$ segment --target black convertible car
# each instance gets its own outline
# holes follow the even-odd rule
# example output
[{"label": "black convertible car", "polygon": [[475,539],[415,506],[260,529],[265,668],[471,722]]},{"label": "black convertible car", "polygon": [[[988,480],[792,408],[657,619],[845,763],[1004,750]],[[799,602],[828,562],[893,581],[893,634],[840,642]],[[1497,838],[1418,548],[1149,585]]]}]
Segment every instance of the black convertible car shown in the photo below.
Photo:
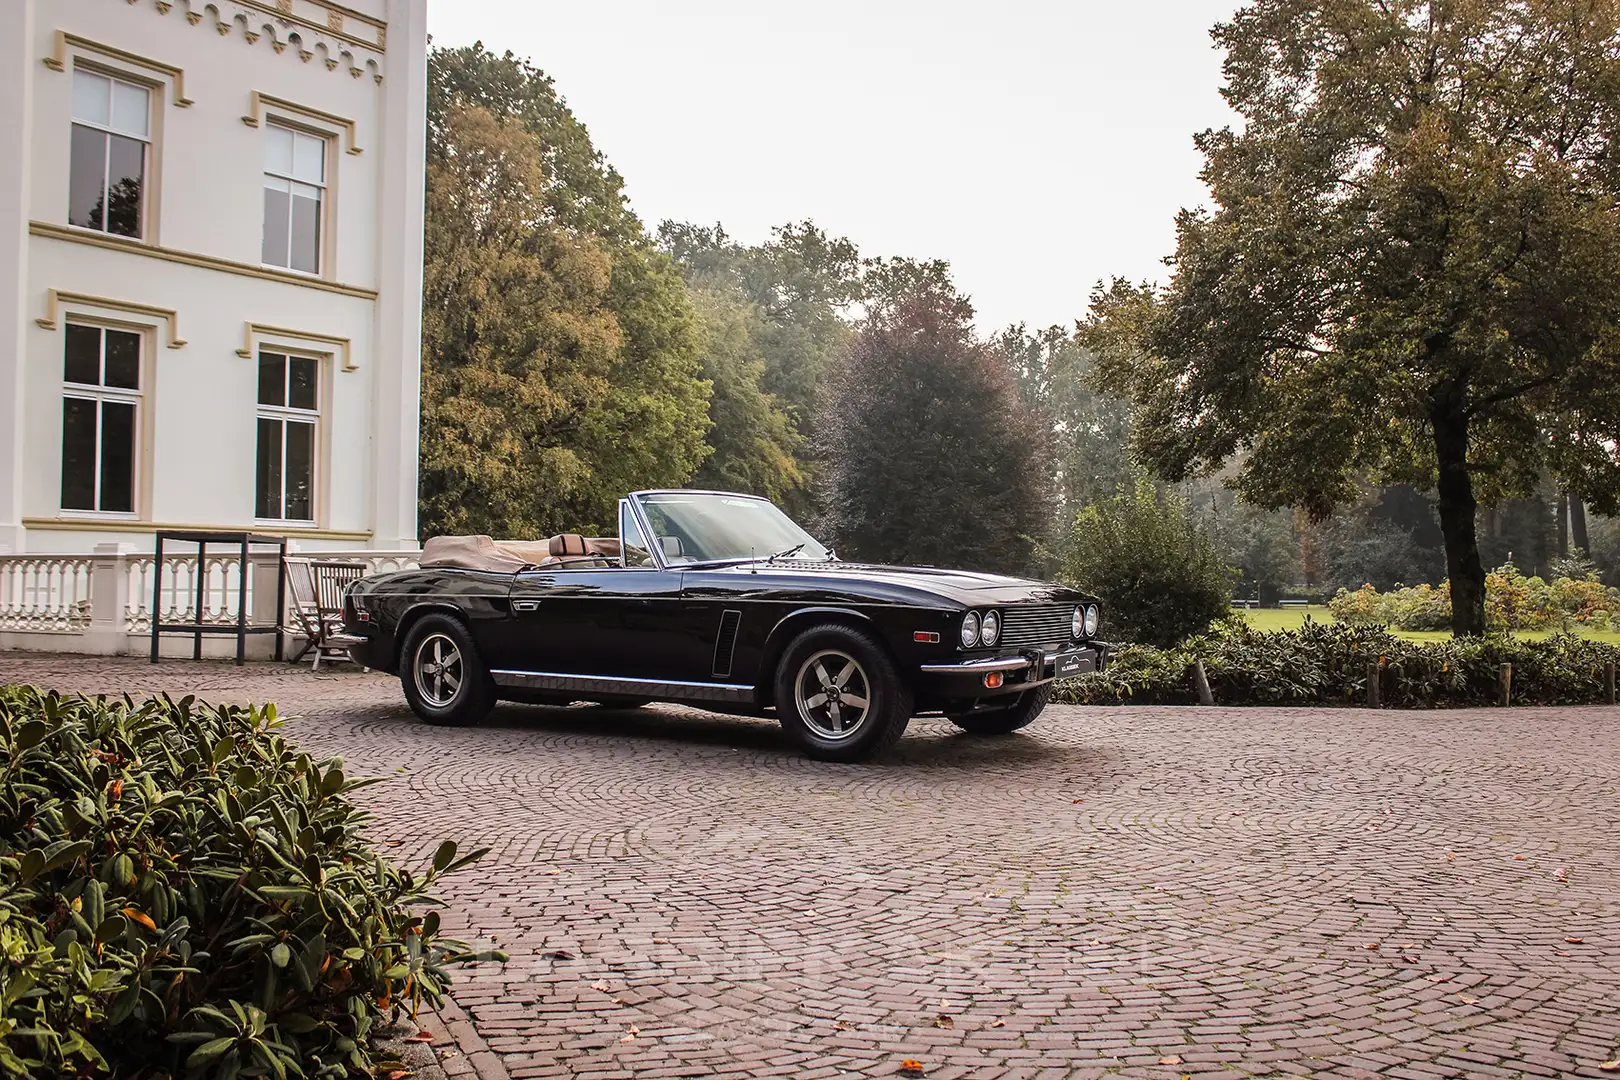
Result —
[{"label": "black convertible car", "polygon": [[475,724],[500,699],[541,703],[589,701],[626,708],[659,700],[715,710],[775,716],[809,755],[830,760],[857,760],[894,743],[915,713],[941,713],[969,733],[1007,733],[1031,723],[1047,705],[1053,678],[1101,669],[1109,648],[1096,639],[1100,609],[1096,598],[1058,585],[972,572],[842,562],[765,498],[717,492],[673,490],[636,492],[620,502],[617,539],[564,534],[539,542],[494,541],[487,537],[445,537],[427,541],[418,569],[364,578],[347,595],[344,639],[357,663],[398,674],[412,709],[429,724]]}]

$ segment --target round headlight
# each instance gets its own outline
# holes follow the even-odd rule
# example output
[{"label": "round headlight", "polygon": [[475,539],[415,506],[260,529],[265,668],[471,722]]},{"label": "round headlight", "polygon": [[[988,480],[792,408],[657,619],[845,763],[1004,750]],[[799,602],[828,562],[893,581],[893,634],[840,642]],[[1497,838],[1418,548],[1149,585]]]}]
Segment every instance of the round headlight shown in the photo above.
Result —
[{"label": "round headlight", "polygon": [[995,611],[988,611],[982,617],[981,621],[980,640],[985,647],[994,647],[999,639],[1000,625],[1000,615]]},{"label": "round headlight", "polygon": [[980,620],[977,613],[970,611],[965,616],[961,624],[959,636],[962,647],[970,648],[978,643],[980,632]]},{"label": "round headlight", "polygon": [[1094,637],[1098,631],[1100,623],[1100,608],[1094,604],[1085,606],[1084,613],[1084,636],[1088,638]]},{"label": "round headlight", "polygon": [[1071,622],[1071,637],[1078,639],[1084,636],[1085,616],[1086,607],[1080,606],[1074,609]]}]

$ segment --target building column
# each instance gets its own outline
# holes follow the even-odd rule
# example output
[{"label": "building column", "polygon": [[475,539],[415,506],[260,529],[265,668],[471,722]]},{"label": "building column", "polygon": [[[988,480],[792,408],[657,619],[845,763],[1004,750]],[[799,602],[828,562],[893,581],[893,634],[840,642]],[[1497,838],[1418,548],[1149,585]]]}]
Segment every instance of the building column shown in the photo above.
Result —
[{"label": "building column", "polygon": [[24,551],[23,506],[24,470],[24,414],[27,332],[30,175],[34,109],[33,86],[40,59],[35,54],[35,0],[12,0],[0,4],[0,103],[0,147],[12,148],[10,153],[0,155],[0,552]]},{"label": "building column", "polygon": [[427,54],[426,0],[388,0],[388,48],[380,145],[381,173],[379,247],[379,297],[375,304],[374,352],[371,361],[375,434],[371,444],[374,547],[385,548],[416,547],[419,449],[424,188],[426,142]]}]

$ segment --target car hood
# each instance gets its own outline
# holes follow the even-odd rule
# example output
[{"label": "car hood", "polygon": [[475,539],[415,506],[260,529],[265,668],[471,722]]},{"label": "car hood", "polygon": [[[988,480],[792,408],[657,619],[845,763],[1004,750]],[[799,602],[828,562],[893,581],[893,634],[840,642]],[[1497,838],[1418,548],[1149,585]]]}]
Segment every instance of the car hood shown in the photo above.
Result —
[{"label": "car hood", "polygon": [[818,588],[857,596],[923,604],[931,597],[967,606],[1028,602],[1076,602],[1095,599],[1084,592],[1059,584],[972,571],[920,566],[901,566],[840,562],[778,562],[770,564],[754,563],[717,568],[699,568],[683,571],[686,586],[701,589],[703,582],[724,580],[729,586],[747,588],[750,580],[762,589]]}]

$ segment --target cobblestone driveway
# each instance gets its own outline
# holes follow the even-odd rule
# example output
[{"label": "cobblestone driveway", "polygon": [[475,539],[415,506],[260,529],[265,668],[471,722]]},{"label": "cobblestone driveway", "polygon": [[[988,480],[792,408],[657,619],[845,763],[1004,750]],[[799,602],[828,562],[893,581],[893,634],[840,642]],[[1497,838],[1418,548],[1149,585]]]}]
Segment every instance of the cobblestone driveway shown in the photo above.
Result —
[{"label": "cobblestone driveway", "polygon": [[393,780],[364,792],[398,858],[421,863],[442,836],[494,848],[446,889],[452,928],[499,942],[513,959],[463,973],[455,997],[512,1076],[877,1076],[920,1060],[931,1078],[1249,1075],[1440,1077],[1597,1075],[1620,1041],[1620,710],[1588,709],[1421,713],[1269,709],[1052,709],[1027,735],[971,740],[942,722],[919,722],[886,760],[857,767],[812,763],[791,752],[773,724],[687,712],[503,707],[478,730],[429,729],[410,718],[394,681],[355,672],[316,677],[301,669],[36,657],[0,653],[0,677],[92,691],[156,689],[279,702],[301,742]]}]

